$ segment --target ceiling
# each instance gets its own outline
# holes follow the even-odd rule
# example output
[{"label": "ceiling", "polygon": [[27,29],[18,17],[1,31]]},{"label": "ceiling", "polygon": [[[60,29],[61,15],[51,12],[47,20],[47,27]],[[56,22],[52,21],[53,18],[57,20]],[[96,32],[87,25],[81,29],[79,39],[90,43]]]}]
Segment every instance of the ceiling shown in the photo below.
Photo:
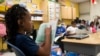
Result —
[{"label": "ceiling", "polygon": [[90,0],[71,0],[71,1],[76,3],[80,3],[85,2]]}]

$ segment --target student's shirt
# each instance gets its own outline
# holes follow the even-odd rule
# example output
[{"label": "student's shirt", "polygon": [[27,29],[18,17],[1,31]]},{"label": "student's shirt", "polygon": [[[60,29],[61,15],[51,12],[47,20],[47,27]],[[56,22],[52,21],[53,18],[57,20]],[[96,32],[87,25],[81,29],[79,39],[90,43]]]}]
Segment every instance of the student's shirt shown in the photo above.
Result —
[{"label": "student's shirt", "polygon": [[71,31],[70,32],[69,34],[73,34],[76,33],[78,28],[76,27],[69,26],[67,29],[67,31]]},{"label": "student's shirt", "polygon": [[67,31],[66,30],[64,27],[60,26],[60,28],[58,25],[56,32],[56,36],[58,36],[58,35],[63,33]]},{"label": "student's shirt", "polygon": [[36,55],[39,49],[39,46],[37,45],[36,44],[29,36],[22,34],[18,34],[16,37],[15,45],[27,56],[38,56]]},{"label": "student's shirt", "polygon": [[90,27],[90,32],[92,33],[96,33],[96,28],[94,27]]}]

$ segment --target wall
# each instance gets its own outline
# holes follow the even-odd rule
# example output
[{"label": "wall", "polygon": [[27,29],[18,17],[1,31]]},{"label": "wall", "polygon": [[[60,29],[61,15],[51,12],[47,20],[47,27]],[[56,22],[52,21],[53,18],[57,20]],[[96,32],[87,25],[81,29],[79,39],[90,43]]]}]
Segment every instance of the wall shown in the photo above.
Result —
[{"label": "wall", "polygon": [[80,18],[81,19],[90,20],[90,2],[88,1],[86,2],[80,3],[79,6]]},{"label": "wall", "polygon": [[80,19],[89,20],[90,20],[90,14],[86,14],[84,15],[80,15]]},{"label": "wall", "polygon": [[74,6],[76,9],[76,17],[77,17],[81,16],[79,14],[79,4],[75,3],[77,4],[74,4]]},{"label": "wall", "polygon": [[71,19],[64,19],[62,20],[66,25],[70,25],[72,21]]},{"label": "wall", "polygon": [[4,7],[5,3],[6,2],[4,2],[0,4],[0,11],[4,12],[5,10],[5,5]]},{"label": "wall", "polygon": [[100,0],[96,0],[97,2],[97,4],[91,4],[91,13],[90,14],[91,20],[94,20],[96,16],[100,16]]}]

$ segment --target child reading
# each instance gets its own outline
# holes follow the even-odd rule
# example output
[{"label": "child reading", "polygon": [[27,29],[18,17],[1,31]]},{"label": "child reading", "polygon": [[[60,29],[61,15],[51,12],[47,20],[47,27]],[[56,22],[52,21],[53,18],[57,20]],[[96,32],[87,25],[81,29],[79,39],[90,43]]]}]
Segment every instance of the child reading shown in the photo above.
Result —
[{"label": "child reading", "polygon": [[16,46],[27,56],[49,56],[50,55],[51,43],[51,27],[49,27],[45,28],[45,42],[40,46],[37,45],[29,36],[24,33],[27,32],[28,32],[32,30],[32,26],[31,23],[32,25],[31,19],[31,15],[30,14],[24,6],[17,4],[14,5],[10,8],[8,9],[5,16],[5,20],[8,33],[7,34],[8,38],[9,36],[8,40],[9,42]]}]

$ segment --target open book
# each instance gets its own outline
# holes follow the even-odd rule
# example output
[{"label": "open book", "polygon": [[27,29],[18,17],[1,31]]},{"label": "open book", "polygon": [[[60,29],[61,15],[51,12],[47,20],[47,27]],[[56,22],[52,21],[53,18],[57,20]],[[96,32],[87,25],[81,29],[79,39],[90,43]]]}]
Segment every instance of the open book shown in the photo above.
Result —
[{"label": "open book", "polygon": [[59,38],[63,37],[65,33],[66,32],[63,33],[59,36],[55,37],[54,42],[57,42]]},{"label": "open book", "polygon": [[52,37],[52,45],[55,37],[56,31],[57,21],[52,21],[48,23],[43,23],[41,24],[37,33],[36,41],[34,41],[38,44],[40,44],[44,42],[45,38],[45,28],[49,26],[47,25],[51,25],[52,29],[52,35],[51,33]]}]

